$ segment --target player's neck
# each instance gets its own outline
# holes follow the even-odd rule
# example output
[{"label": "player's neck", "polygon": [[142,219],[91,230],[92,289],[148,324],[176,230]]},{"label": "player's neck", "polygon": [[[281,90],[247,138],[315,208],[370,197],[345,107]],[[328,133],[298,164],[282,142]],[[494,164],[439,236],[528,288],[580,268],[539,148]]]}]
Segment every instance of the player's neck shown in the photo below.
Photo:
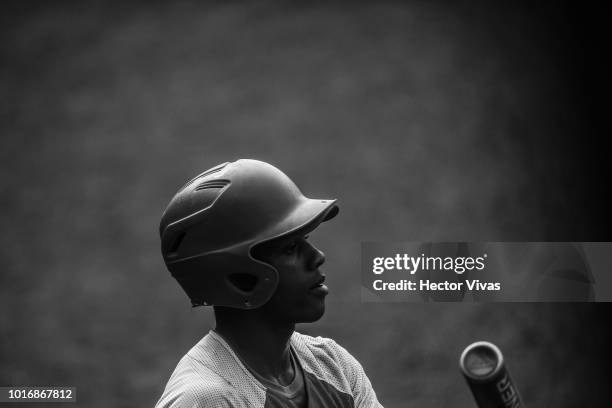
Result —
[{"label": "player's neck", "polygon": [[280,378],[286,375],[291,370],[289,342],[295,328],[294,324],[282,325],[252,317],[230,322],[218,320],[214,331],[222,336],[240,358],[252,369],[264,377]]}]

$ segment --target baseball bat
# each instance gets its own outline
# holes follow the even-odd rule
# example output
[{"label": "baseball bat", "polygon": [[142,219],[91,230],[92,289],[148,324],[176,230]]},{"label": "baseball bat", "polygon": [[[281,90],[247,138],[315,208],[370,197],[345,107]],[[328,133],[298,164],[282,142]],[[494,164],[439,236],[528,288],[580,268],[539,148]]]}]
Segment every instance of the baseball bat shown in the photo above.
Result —
[{"label": "baseball bat", "polygon": [[526,408],[511,378],[500,349],[492,343],[485,341],[478,341],[467,346],[461,355],[459,362],[460,368],[470,388],[479,408]]}]

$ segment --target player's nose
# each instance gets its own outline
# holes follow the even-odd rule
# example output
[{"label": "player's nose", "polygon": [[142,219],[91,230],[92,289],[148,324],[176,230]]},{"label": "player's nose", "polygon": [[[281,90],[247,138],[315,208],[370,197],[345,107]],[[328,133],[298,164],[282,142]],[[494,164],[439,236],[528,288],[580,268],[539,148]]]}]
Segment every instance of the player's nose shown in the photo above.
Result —
[{"label": "player's nose", "polygon": [[313,245],[309,243],[309,244],[311,248],[311,254],[309,260],[308,259],[309,265],[308,263],[309,270],[314,270],[318,269],[321,265],[325,263],[326,258],[324,253],[316,247]]}]

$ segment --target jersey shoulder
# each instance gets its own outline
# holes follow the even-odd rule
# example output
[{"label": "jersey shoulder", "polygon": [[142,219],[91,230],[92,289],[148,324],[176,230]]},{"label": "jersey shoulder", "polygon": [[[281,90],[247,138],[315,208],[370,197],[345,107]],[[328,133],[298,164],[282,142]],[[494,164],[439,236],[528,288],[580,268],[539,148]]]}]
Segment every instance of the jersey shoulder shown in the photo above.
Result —
[{"label": "jersey shoulder", "polygon": [[318,336],[314,337],[295,332],[294,333],[291,341],[298,354],[303,354],[309,357],[313,357],[319,361],[323,362],[354,365],[357,361],[347,350],[332,339]]},{"label": "jersey shoulder", "polygon": [[163,394],[155,408],[167,408],[232,407],[237,408],[262,406],[265,399],[265,390],[250,377],[231,351],[215,334],[209,334],[193,347],[178,363],[167,384]]},{"label": "jersey shoulder", "polygon": [[238,406],[234,404],[236,398],[236,393],[233,387],[224,379],[204,365],[193,359],[190,355],[185,355],[180,361],[171,376],[161,397],[154,408],[182,408],[221,407],[221,408]]},{"label": "jersey shoulder", "polygon": [[351,385],[354,384],[357,373],[361,371],[362,367],[354,357],[344,348],[335,342],[333,339],[321,337],[313,337],[301,334],[297,332],[293,334],[291,342],[299,358],[304,370],[329,383],[344,392],[348,392],[352,388]]},{"label": "jersey shoulder", "polygon": [[291,343],[296,351],[305,372],[314,377],[317,381],[326,383],[342,393],[349,395],[354,402],[350,406],[365,408],[382,407],[378,401],[372,386],[361,365],[353,355],[330,338],[308,336],[295,332],[292,337]]}]

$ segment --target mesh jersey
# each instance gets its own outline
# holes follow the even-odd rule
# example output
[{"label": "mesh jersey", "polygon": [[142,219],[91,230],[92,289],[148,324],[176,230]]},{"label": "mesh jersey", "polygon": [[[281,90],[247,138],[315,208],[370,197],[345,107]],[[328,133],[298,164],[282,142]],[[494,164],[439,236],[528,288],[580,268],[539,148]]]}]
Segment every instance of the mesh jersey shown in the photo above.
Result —
[{"label": "mesh jersey", "polygon": [[242,362],[253,375],[266,389],[266,407],[277,408],[307,408],[307,398],[305,382],[303,370],[296,356],[294,351],[291,347],[289,352],[290,361],[294,374],[292,381],[290,383],[283,385],[273,382],[266,378],[261,376],[243,361]]},{"label": "mesh jersey", "polygon": [[[211,331],[182,358],[171,376],[161,397],[157,403],[155,408],[268,408],[277,406],[268,397],[267,389],[249,372],[226,342],[215,332]],[[290,344],[299,360],[303,370],[308,399],[308,408],[382,408],[368,379],[358,361],[343,348],[330,339],[319,337],[314,338],[294,332],[290,340]]]}]

